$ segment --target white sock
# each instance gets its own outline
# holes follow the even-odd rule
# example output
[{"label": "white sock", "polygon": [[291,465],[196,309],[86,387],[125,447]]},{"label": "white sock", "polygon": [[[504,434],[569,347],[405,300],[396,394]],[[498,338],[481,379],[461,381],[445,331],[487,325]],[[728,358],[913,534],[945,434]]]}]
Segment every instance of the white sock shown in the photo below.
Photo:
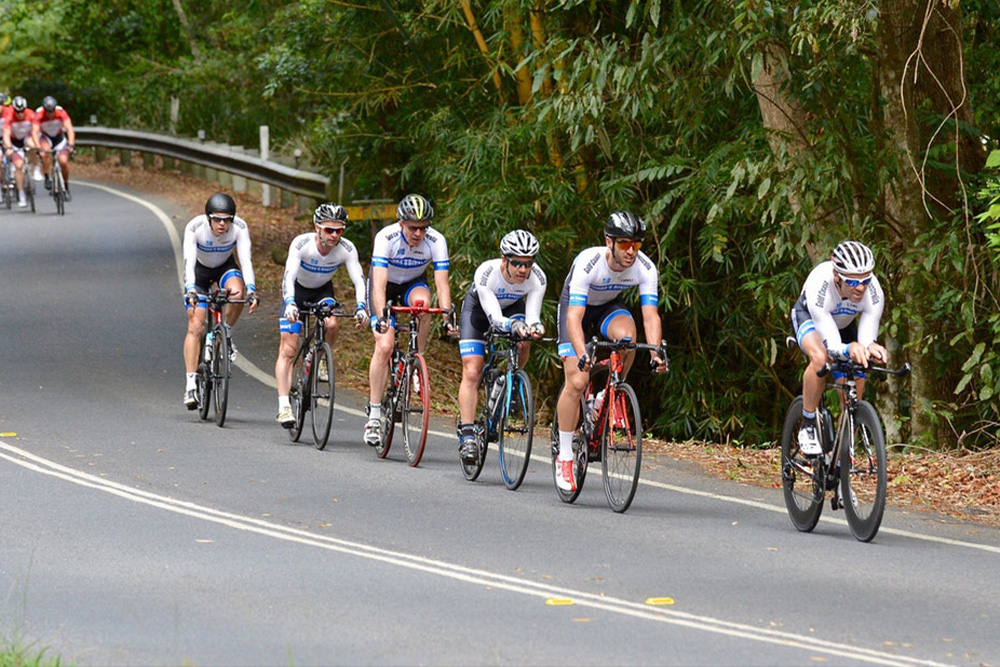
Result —
[{"label": "white sock", "polygon": [[186,373],[186,391],[195,390],[197,387],[197,373]]},{"label": "white sock", "polygon": [[573,460],[572,444],[574,433],[573,431],[568,432],[560,430],[559,433],[559,442],[560,446],[559,457],[560,460]]},{"label": "white sock", "polygon": [[289,395],[283,396],[278,396],[278,409],[279,413],[284,408],[290,408],[290,404]]},{"label": "white sock", "polygon": [[381,419],[381,403],[377,404],[369,403],[369,419]]}]

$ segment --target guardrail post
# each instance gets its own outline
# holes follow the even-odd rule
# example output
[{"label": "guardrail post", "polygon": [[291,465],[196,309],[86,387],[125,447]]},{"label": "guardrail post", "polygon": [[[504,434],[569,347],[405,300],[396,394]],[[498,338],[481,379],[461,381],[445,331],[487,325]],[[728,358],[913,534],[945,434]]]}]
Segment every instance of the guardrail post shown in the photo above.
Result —
[{"label": "guardrail post", "polygon": [[143,168],[148,170],[155,169],[156,156],[152,153],[146,152],[141,153],[142,157]]},{"label": "guardrail post", "polygon": [[120,164],[124,166],[130,166],[131,162],[131,151],[124,149],[120,149],[119,156]]},{"label": "guardrail post", "polygon": [[[260,148],[261,160],[265,162],[269,160],[269,126],[264,125],[259,127]],[[271,206],[271,186],[267,183],[261,183],[261,197],[262,205],[266,207]]]}]

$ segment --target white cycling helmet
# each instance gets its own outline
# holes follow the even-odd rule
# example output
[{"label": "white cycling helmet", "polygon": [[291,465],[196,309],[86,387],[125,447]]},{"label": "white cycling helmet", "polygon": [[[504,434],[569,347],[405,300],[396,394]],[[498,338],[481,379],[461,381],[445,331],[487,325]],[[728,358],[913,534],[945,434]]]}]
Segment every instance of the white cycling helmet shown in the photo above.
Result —
[{"label": "white cycling helmet", "polygon": [[507,257],[514,256],[521,256],[534,257],[538,252],[539,248],[539,244],[536,238],[531,233],[521,229],[517,229],[505,235],[500,243],[500,250],[502,255]]},{"label": "white cycling helmet", "polygon": [[331,222],[338,221],[346,224],[348,220],[348,215],[344,207],[336,204],[328,203],[324,203],[317,207],[314,212],[313,221],[315,225],[319,225],[324,222]]},{"label": "white cycling helmet", "polygon": [[874,267],[874,259],[872,251],[862,243],[855,241],[843,241],[835,248],[832,254],[831,259],[837,272],[843,274],[862,274],[871,272]]}]

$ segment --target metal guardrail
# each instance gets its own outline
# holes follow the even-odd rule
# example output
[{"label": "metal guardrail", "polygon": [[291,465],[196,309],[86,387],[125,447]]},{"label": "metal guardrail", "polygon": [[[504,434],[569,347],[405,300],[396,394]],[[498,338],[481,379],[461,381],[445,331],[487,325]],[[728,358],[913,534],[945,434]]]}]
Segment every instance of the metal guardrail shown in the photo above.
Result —
[{"label": "metal guardrail", "polygon": [[322,201],[327,199],[327,176],[296,169],[243,152],[237,151],[228,146],[139,131],[97,126],[75,126],[76,146],[99,146],[107,148],[159,154],[244,177],[251,180],[270,184],[283,190]]}]

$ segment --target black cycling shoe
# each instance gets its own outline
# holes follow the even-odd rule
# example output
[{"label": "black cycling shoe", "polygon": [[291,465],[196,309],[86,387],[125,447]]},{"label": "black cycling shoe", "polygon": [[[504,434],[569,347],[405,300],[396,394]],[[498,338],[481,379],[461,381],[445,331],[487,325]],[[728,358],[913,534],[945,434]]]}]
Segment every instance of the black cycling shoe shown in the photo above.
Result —
[{"label": "black cycling shoe", "polygon": [[464,463],[473,464],[477,462],[479,454],[479,451],[473,436],[462,437],[460,441],[459,448],[460,457]]}]

